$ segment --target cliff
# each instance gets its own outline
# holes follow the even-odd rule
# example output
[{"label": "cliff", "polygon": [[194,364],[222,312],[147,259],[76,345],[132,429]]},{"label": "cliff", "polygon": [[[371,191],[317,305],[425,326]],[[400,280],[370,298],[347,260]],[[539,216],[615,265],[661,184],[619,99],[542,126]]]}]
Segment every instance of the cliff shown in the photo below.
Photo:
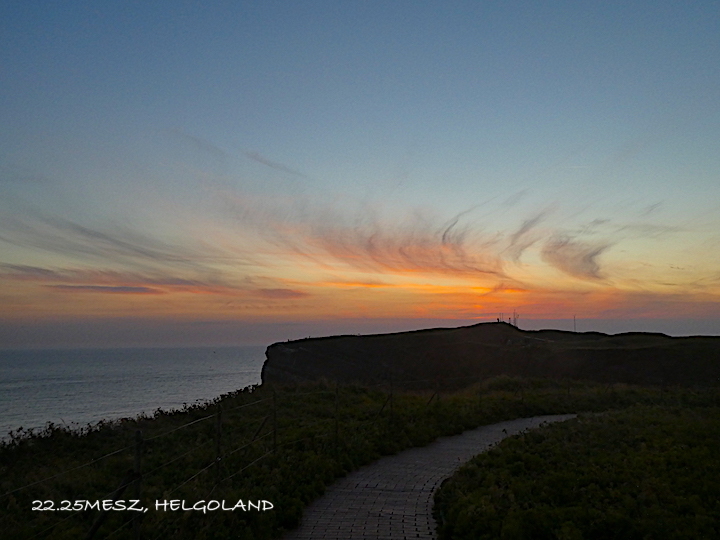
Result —
[{"label": "cliff", "polygon": [[592,380],[605,383],[618,382],[637,384],[703,386],[720,384],[720,337],[670,337],[663,334],[643,333],[605,334],[597,332],[578,333],[552,330],[524,331],[503,322],[448,329],[444,328],[387,334],[359,336],[351,335],[304,339],[274,344],[268,347],[262,373],[262,383],[280,383],[306,381],[323,378],[344,383],[374,384],[391,380],[396,386],[411,389],[439,388],[450,389],[460,388],[479,380],[501,375]]}]

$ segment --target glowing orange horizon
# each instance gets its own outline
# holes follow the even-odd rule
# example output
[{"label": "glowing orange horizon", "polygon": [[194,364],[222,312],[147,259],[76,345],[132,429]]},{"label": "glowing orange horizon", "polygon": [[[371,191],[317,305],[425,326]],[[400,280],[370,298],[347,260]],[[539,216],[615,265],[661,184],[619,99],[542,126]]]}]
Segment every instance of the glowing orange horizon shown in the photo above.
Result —
[{"label": "glowing orange horizon", "polygon": [[277,320],[352,318],[490,318],[517,310],[523,318],[568,318],[575,314],[588,318],[617,318],[720,317],[720,280],[702,277],[706,271],[647,268],[632,261],[608,260],[605,273],[568,263],[581,261],[590,248],[580,243],[557,243],[565,260],[546,263],[538,253],[530,253],[523,262],[502,259],[503,250],[492,242],[480,243],[475,251],[463,243],[462,237],[438,236],[431,231],[385,233],[373,230],[366,232],[328,226],[318,232],[306,226],[274,226],[285,234],[276,244],[258,238],[240,246],[218,232],[219,241],[228,251],[252,254],[252,261],[241,265],[221,256],[221,248],[204,258],[154,261],[146,266],[108,260],[106,269],[67,265],[72,261],[48,259],[45,266],[3,265],[0,269],[0,285],[3,291],[0,318],[23,320],[65,317],[152,317],[242,320],[262,319]]},{"label": "glowing orange horizon", "polygon": [[386,277],[386,281],[318,281],[274,280],[274,287],[265,282],[261,287],[239,286],[164,285],[152,282],[124,281],[67,285],[27,281],[15,281],[6,287],[5,300],[0,308],[0,316],[7,319],[22,319],[67,316],[133,317],[142,316],[216,318],[245,320],[260,316],[283,319],[363,316],[369,318],[397,317],[474,318],[482,314],[508,313],[515,309],[525,318],[567,318],[572,314],[598,318],[638,316],[650,318],[718,316],[717,297],[701,294],[686,295],[640,291],[625,291],[609,287],[583,291],[501,287],[404,281],[393,282]]}]

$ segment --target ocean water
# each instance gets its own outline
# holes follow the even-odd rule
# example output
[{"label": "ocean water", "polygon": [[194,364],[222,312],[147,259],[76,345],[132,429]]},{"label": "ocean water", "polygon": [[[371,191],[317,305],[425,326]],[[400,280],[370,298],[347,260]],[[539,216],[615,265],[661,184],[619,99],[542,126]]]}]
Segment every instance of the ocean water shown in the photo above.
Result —
[{"label": "ocean water", "polygon": [[10,430],[42,428],[49,422],[75,427],[80,427],[100,421],[135,416],[144,412],[151,414],[159,408],[166,410],[181,408],[186,404],[208,401],[222,394],[260,383],[265,347],[87,349],[65,350],[0,350],[0,438],[5,439]]}]

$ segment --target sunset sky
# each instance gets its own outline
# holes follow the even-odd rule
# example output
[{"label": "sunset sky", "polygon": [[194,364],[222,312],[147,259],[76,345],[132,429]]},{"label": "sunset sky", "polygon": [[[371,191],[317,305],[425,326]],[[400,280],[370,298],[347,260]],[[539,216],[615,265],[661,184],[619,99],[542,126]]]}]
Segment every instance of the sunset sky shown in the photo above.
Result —
[{"label": "sunset sky", "polygon": [[0,5],[0,347],[262,344],[312,335],[379,332],[490,321],[518,310],[520,328],[571,328],[576,314],[578,330],[660,331],[674,335],[720,334],[720,10],[716,1],[577,2],[403,1],[57,2],[24,0]]}]

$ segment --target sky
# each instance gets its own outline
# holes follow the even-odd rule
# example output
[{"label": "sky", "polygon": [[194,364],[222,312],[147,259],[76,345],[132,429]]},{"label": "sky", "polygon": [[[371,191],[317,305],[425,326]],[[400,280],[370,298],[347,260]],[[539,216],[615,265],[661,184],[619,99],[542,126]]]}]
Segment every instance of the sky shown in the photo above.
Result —
[{"label": "sky", "polygon": [[0,10],[0,347],[264,344],[307,336],[394,331],[492,321],[519,313],[518,327],[608,331],[660,331],[671,335],[720,334],[720,11],[715,1],[576,2],[402,1],[62,2],[8,0]]}]

